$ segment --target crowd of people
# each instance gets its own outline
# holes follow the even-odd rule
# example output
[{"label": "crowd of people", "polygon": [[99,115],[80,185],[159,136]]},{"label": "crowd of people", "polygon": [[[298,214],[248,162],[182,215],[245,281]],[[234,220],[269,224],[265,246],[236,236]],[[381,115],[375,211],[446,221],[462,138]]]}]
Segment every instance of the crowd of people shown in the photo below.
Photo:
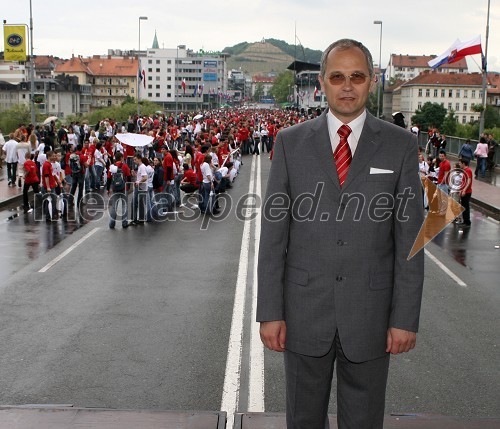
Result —
[{"label": "crowd of people", "polygon": [[[124,123],[106,117],[93,127],[86,123],[73,122],[56,128],[54,121],[46,125],[36,126],[21,124],[8,138],[3,147],[6,156],[8,185],[23,187],[23,207],[26,214],[34,209],[28,197],[30,189],[43,196],[43,212],[47,221],[66,219],[69,209],[84,206],[88,193],[97,192],[109,195],[110,229],[116,226],[117,208],[121,204],[120,215],[123,227],[150,222],[158,215],[155,202],[163,198],[168,213],[182,205],[181,195],[195,195],[201,213],[218,214],[217,195],[231,188],[242,164],[243,157],[266,152],[271,155],[275,137],[279,130],[316,116],[319,111],[233,109],[208,111],[195,119],[194,114],[139,116],[131,116]],[[152,143],[142,147],[135,147],[120,142],[119,134],[141,133],[152,137]],[[132,194],[132,214],[129,222],[127,207],[128,193]]]},{"label": "crowd of people", "polygon": [[[85,204],[84,196],[92,192],[103,192],[109,196],[110,216],[109,227],[115,228],[118,205],[122,205],[120,215],[123,227],[153,221],[157,215],[156,202],[163,197],[168,213],[183,205],[181,196],[195,195],[201,213],[218,214],[217,195],[231,188],[242,164],[243,157],[267,152],[271,158],[274,141],[279,130],[320,115],[320,110],[271,110],[233,109],[206,111],[203,115],[185,114],[173,115],[159,114],[151,117],[135,115],[122,123],[108,117],[91,127],[87,122],[72,122],[57,129],[54,120],[45,125],[20,125],[2,146],[6,161],[8,185],[23,187],[23,207],[26,214],[34,208],[28,197],[30,188],[36,194],[50,194],[43,199],[43,211],[47,220],[64,219],[70,207]],[[454,176],[455,186],[449,186],[449,175],[452,168],[446,156],[446,136],[437,129],[430,128],[426,146],[420,149],[419,170],[422,177],[426,177],[465,207],[465,212],[458,221],[465,226],[470,226],[469,202],[472,191],[472,176],[469,164],[476,157],[477,161],[474,177],[485,176],[486,169],[490,168],[497,144],[492,135],[482,135],[474,151],[469,140],[461,146],[458,163],[453,168],[463,173]],[[152,137],[152,143],[138,148],[121,143],[117,135],[126,133],[141,133]],[[424,198],[424,206],[432,211],[439,205],[439,198]],[[127,200],[129,192],[133,195],[131,221],[128,220]],[[460,179],[464,185],[459,187]]]}]

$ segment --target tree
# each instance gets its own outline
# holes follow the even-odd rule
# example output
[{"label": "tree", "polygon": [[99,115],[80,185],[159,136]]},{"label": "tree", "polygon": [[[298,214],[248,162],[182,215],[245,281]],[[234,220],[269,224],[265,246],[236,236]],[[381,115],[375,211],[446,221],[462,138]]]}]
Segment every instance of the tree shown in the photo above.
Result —
[{"label": "tree", "polygon": [[430,127],[435,127],[441,129],[445,118],[447,113],[447,111],[441,104],[437,103],[426,102],[421,109],[417,110],[414,116],[412,116],[411,120],[413,124],[420,124],[422,130],[428,129]]},{"label": "tree", "polygon": [[21,123],[28,124],[31,122],[31,118],[30,109],[28,105],[24,104],[20,104],[14,106],[11,108],[2,112],[0,116],[0,128],[5,135],[16,130]]},{"label": "tree", "polygon": [[500,114],[498,109],[490,105],[487,105],[484,114],[485,122],[484,120],[484,125],[486,129],[498,127],[500,127]]},{"label": "tree", "polygon": [[454,136],[456,135],[457,127],[457,118],[454,111],[450,109],[450,111],[443,121],[442,130],[440,131],[446,135],[450,135]]},{"label": "tree", "polygon": [[288,70],[278,75],[273,86],[270,91],[270,93],[275,99],[277,103],[282,103],[288,101],[288,97],[291,91],[293,91],[294,81],[294,77],[291,71]]},{"label": "tree", "polygon": [[253,97],[254,101],[259,102],[261,98],[264,94],[264,86],[262,82],[258,82],[256,86],[255,92]]}]

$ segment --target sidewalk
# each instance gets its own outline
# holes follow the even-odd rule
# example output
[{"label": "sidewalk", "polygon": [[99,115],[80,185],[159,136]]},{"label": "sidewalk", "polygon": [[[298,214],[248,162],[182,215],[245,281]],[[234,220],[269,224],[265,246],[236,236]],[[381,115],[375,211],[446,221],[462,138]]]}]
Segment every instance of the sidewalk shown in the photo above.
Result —
[{"label": "sidewalk", "polygon": [[17,177],[16,180],[16,186],[8,186],[7,175],[7,167],[4,161],[3,167],[0,171],[0,208],[2,208],[13,203],[17,203],[22,205],[22,186],[20,189],[17,185]]}]

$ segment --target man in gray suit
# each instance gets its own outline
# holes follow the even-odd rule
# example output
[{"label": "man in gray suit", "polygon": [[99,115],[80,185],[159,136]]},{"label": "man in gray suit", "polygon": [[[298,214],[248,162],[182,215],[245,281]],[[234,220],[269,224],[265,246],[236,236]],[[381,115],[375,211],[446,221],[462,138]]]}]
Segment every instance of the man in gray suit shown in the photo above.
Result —
[{"label": "man in gray suit", "polygon": [[360,43],[346,38],[331,44],[323,54],[319,81],[330,106],[319,118],[279,131],[276,141],[263,212],[258,275],[259,286],[257,315],[263,344],[272,351],[285,352],[287,423],[289,429],[322,429],[328,425],[327,413],[334,365],[336,360],[338,425],[340,429],[374,429],[383,427],[386,385],[390,354],[404,353],[415,347],[419,318],[423,281],[423,251],[408,260],[408,256],[423,221],[416,138],[409,131],[372,117],[365,108],[370,90],[375,81],[371,53]]}]

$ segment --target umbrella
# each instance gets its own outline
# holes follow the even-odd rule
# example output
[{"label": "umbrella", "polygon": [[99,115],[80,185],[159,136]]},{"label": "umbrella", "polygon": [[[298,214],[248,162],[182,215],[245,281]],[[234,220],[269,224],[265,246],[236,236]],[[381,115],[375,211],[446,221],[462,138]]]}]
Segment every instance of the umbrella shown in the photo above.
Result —
[{"label": "umbrella", "polygon": [[51,116],[47,118],[46,118],[43,123],[45,125],[49,124],[51,121],[55,121],[59,119],[57,116]]},{"label": "umbrella", "polygon": [[203,115],[201,114],[199,114],[195,116],[194,115],[193,120],[198,120],[203,118]]},{"label": "umbrella", "polygon": [[130,146],[139,147],[145,146],[153,142],[154,138],[150,136],[142,134],[130,133],[118,133],[115,137],[122,143]]}]

